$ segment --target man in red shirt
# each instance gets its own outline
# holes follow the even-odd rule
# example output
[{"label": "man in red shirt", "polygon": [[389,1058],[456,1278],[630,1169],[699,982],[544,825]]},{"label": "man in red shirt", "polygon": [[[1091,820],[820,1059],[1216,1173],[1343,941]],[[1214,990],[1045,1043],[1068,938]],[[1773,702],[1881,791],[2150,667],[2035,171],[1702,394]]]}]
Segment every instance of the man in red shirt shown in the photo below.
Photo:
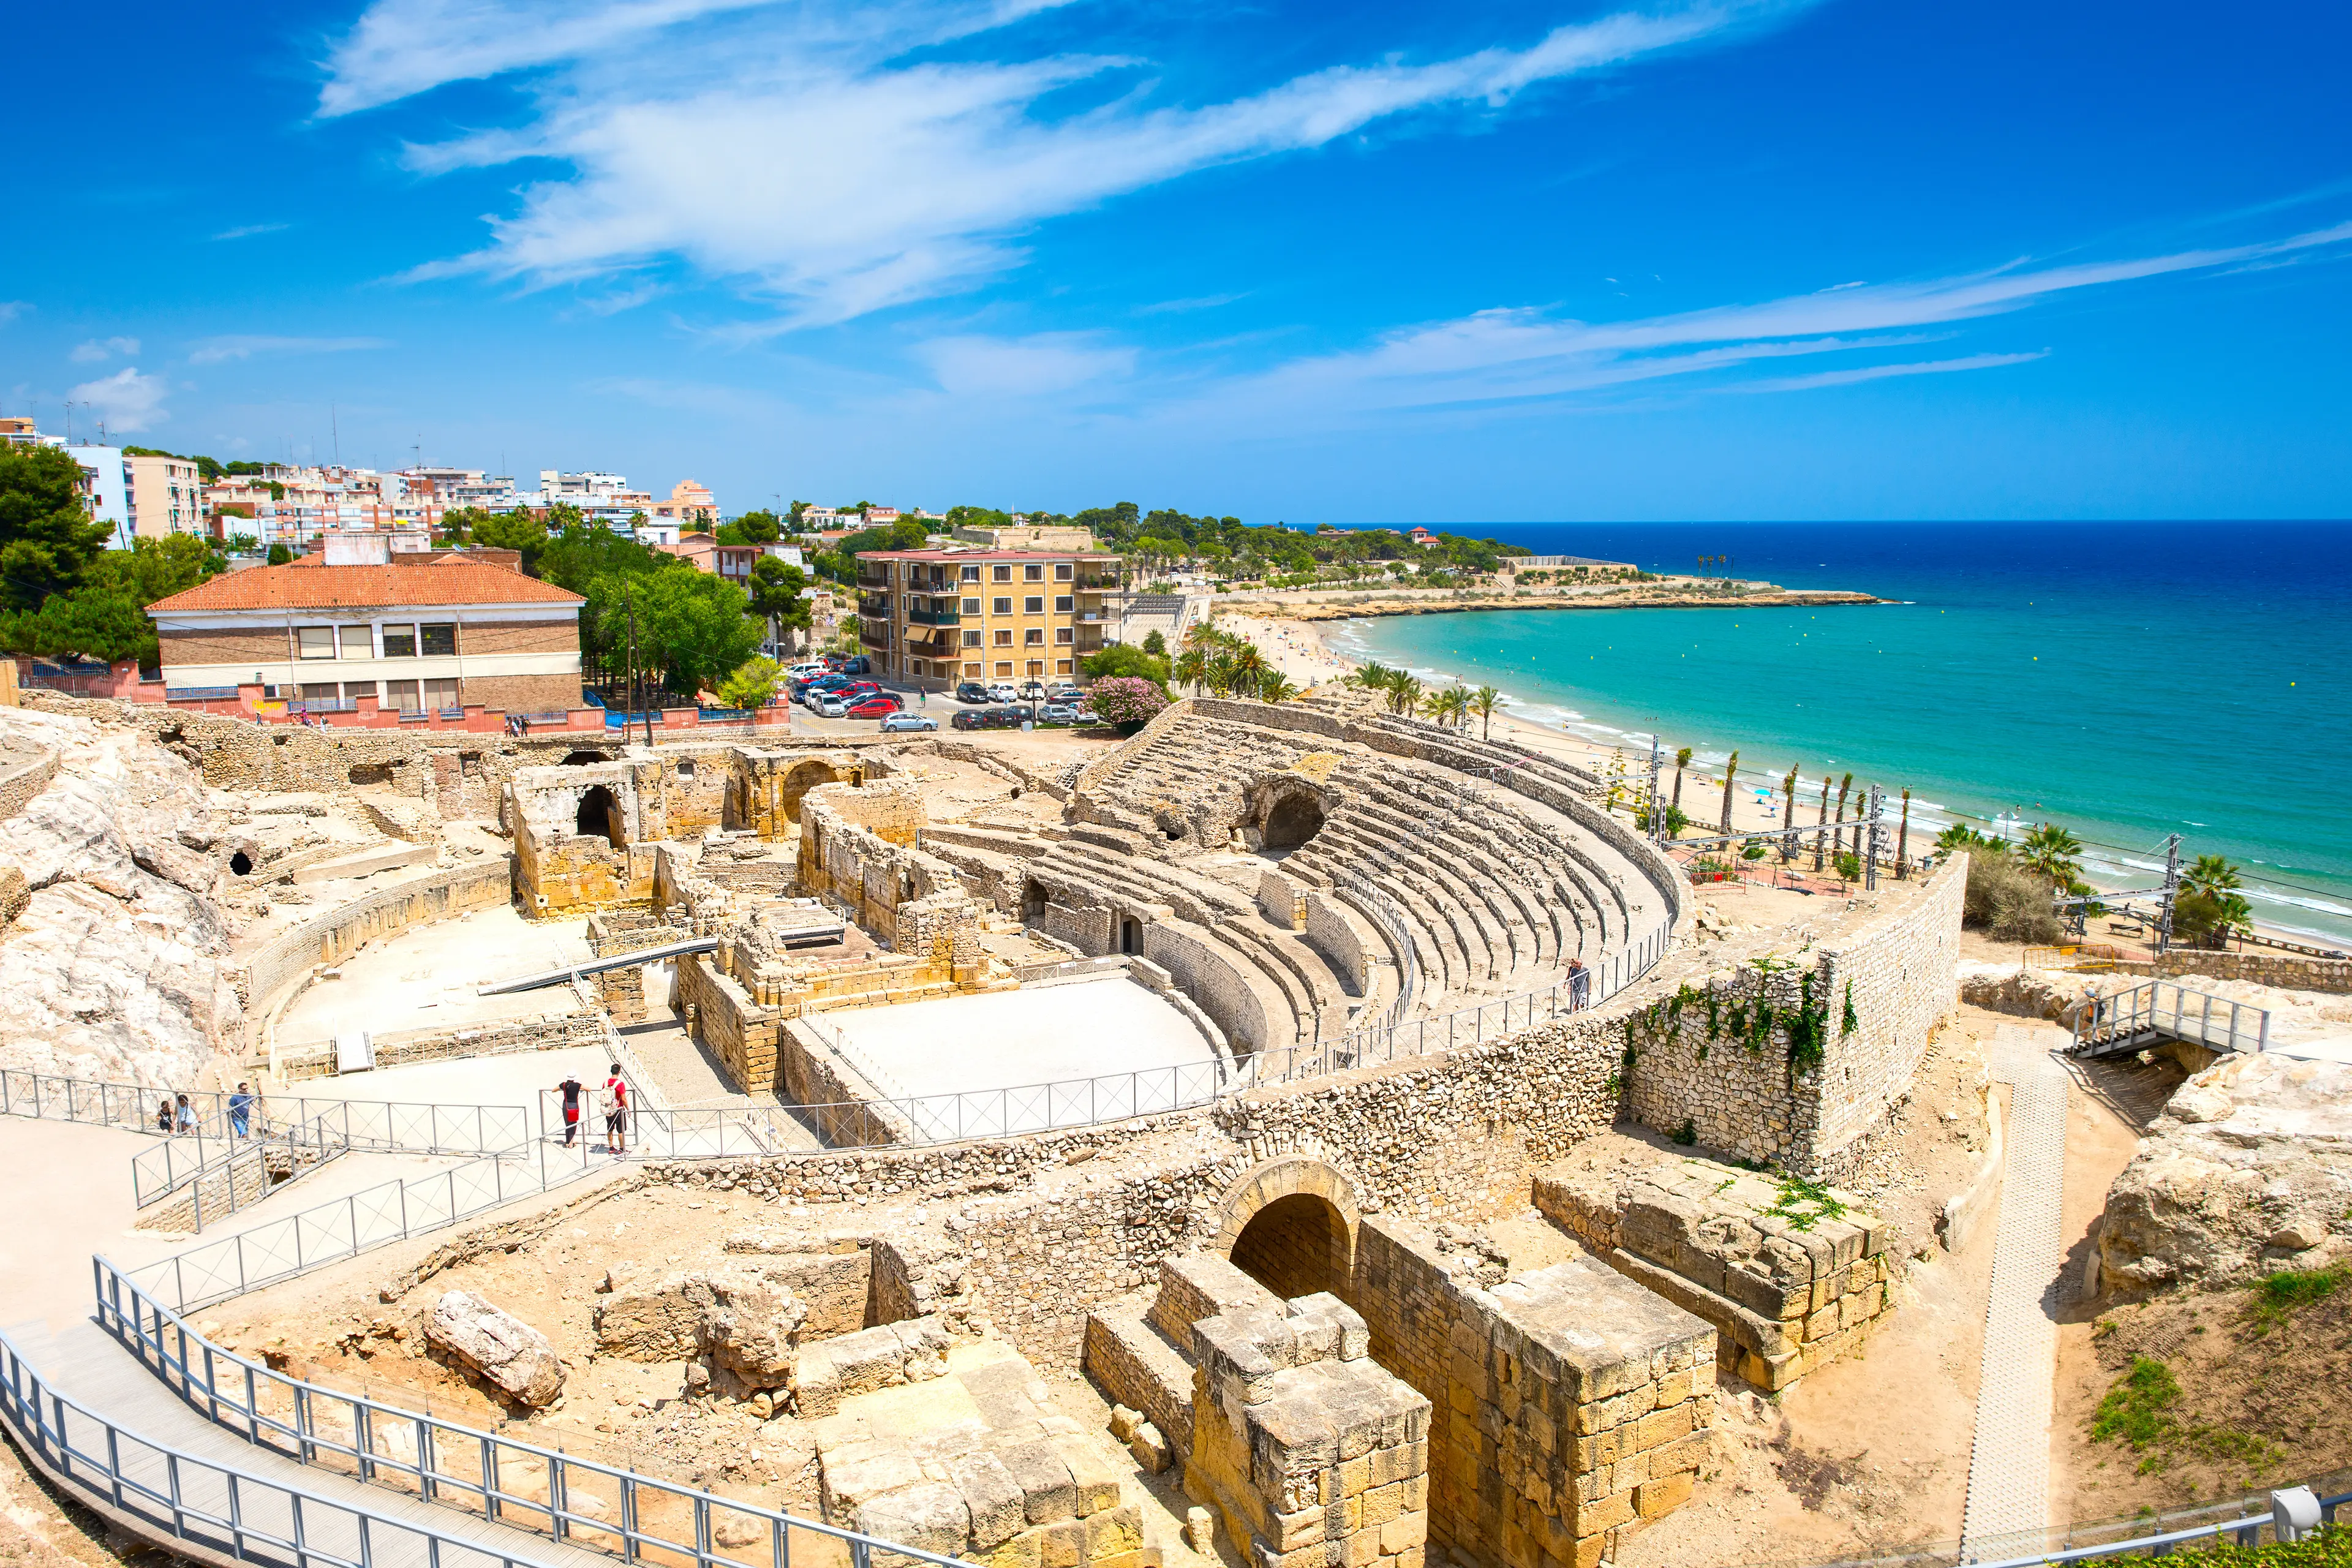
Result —
[{"label": "man in red shirt", "polygon": [[626,1153],[625,1135],[628,1112],[628,1087],[618,1062],[610,1065],[610,1075],[603,1086],[607,1102],[606,1123],[608,1152],[617,1155]]}]

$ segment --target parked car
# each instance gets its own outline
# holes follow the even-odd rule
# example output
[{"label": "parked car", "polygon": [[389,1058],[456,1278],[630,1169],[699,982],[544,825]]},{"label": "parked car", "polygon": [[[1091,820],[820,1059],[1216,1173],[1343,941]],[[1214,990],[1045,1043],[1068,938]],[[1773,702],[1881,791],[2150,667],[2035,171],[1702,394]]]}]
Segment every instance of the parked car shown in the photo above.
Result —
[{"label": "parked car", "polygon": [[845,717],[856,719],[884,719],[901,711],[899,700],[893,694],[877,693],[853,700],[845,707]]},{"label": "parked car", "polygon": [[1034,723],[1037,716],[1035,708],[1032,705],[1024,703],[1014,703],[1007,706],[1003,710],[1007,716],[1007,727],[1017,728],[1025,723]]},{"label": "parked car", "polygon": [[983,683],[974,680],[963,680],[955,689],[955,696],[958,701],[971,704],[983,704],[991,700],[989,689]]},{"label": "parked car", "polygon": [[1018,695],[1022,700],[1033,701],[1043,700],[1046,695],[1046,689],[1041,681],[1033,679],[1024,682],[1019,688]]},{"label": "parked car", "polygon": [[831,718],[845,717],[853,704],[851,699],[838,691],[814,697],[809,704],[813,710],[824,717]]},{"label": "parked car", "polygon": [[1075,702],[1082,700],[1082,693],[1075,684],[1066,679],[1056,679],[1047,685],[1045,695],[1047,700],[1069,702]]},{"label": "parked car", "polygon": [[812,661],[800,661],[787,667],[783,674],[792,680],[803,680],[826,672],[829,668],[821,662]]},{"label": "parked car", "polygon": [[827,666],[837,672],[856,676],[862,676],[871,673],[870,660],[865,655],[850,655],[836,653],[830,653],[824,656],[824,661]]},{"label": "parked car", "polygon": [[810,687],[802,700],[804,705],[813,710],[816,709],[826,700],[845,695],[841,684],[820,682]]},{"label": "parked car", "polygon": [[993,710],[975,707],[960,710],[951,716],[950,724],[955,729],[964,731],[974,731],[990,727],[987,721]]},{"label": "parked car", "polygon": [[988,689],[989,700],[993,702],[1003,703],[1015,701],[1020,694],[1010,681],[1000,681],[992,684]]},{"label": "parked car", "polygon": [[[939,728],[937,721],[926,715],[895,711],[882,717],[878,727],[880,732],[934,731]],[[955,716],[960,720],[965,715],[960,713]]]},{"label": "parked car", "polygon": [[1037,709],[1039,721],[1066,724],[1076,722],[1082,708],[1075,702],[1047,701]]}]

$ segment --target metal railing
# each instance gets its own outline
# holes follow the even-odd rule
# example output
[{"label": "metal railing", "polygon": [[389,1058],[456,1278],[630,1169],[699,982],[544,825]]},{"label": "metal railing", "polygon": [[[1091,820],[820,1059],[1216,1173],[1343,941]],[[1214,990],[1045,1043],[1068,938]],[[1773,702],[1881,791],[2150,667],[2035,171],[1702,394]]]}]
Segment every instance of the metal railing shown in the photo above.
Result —
[{"label": "metal railing", "polygon": [[[498,1435],[287,1375],[214,1344],[102,1256],[93,1258],[99,1323],[185,1403],[209,1421],[265,1451],[513,1528],[615,1553],[627,1562],[672,1560],[698,1568],[786,1568],[795,1531],[844,1544],[853,1568],[868,1568],[876,1549],[945,1568],[964,1568],[958,1560]],[[723,1551],[716,1544],[722,1532],[740,1543]]]},{"label": "metal railing", "polygon": [[240,1117],[234,1106],[198,1115],[191,1131],[165,1138],[155,1125],[144,1129],[158,1135],[157,1144],[132,1156],[134,1203],[142,1208],[236,1157],[239,1151],[260,1142],[283,1142],[299,1129],[316,1145],[390,1152],[486,1155],[520,1148],[532,1138],[531,1118],[526,1108],[339,1100],[276,1096],[266,1101],[255,1097]]},{"label": "metal railing", "polygon": [[313,1121],[293,1123],[278,1131],[225,1144],[214,1143],[210,1160],[187,1155],[188,1144],[177,1141],[159,1142],[132,1159],[135,1208],[154,1208],[185,1191],[190,1222],[176,1228],[197,1232],[268,1196],[276,1187],[348,1152],[351,1146],[330,1129],[324,1117]]},{"label": "metal railing", "polygon": [[124,1427],[66,1395],[35,1369],[8,1334],[0,1331],[0,1415],[26,1456],[68,1489],[158,1538],[236,1560],[275,1561],[329,1568],[373,1568],[378,1561],[424,1562],[443,1568],[539,1568],[539,1560],[506,1554],[451,1534],[331,1499],[219,1461],[189,1455]]},{"label": "metal railing", "polygon": [[[335,1116],[335,1130],[355,1146],[388,1152],[451,1154],[491,1152],[525,1143],[532,1134],[525,1108],[248,1095],[241,1110],[232,1093],[204,1090],[185,1091],[0,1068],[0,1114],[115,1128],[200,1145],[257,1136],[277,1125]],[[180,1093],[187,1095],[189,1117],[184,1125],[175,1104]]]},{"label": "metal railing", "polygon": [[2167,1037],[2197,1044],[2222,1053],[2265,1051],[2271,1017],[2270,1012],[2168,981],[2151,980],[2094,1001],[2077,1012],[2072,1048],[2077,1054],[2123,1048],[2146,1038]]},{"label": "metal railing", "polygon": [[1393,1027],[1403,1017],[1418,990],[1418,956],[1406,921],[1391,900],[1366,879],[1351,875],[1337,879],[1334,891],[1346,897],[1378,925],[1398,960],[1398,994],[1368,1027]]}]

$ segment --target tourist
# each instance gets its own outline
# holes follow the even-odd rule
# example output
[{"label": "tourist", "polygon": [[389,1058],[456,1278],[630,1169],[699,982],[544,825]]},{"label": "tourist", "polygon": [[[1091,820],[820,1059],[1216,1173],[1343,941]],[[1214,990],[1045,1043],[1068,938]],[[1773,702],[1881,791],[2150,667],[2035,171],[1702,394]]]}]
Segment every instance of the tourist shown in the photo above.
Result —
[{"label": "tourist", "polygon": [[562,1095],[562,1114],[564,1124],[563,1145],[567,1148],[572,1146],[577,1133],[582,1110],[581,1101],[583,1087],[574,1075],[568,1074],[557,1087]]},{"label": "tourist", "polygon": [[1570,993],[1570,1011],[1584,1010],[1590,1004],[1590,973],[1580,962],[1571,959],[1569,967],[1569,982]]},{"label": "tourist", "polygon": [[158,1131],[167,1135],[173,1132],[174,1126],[173,1101],[168,1097],[160,1102],[156,1121]]},{"label": "tourist", "polygon": [[606,1125],[608,1152],[617,1155],[626,1153],[625,1137],[628,1110],[628,1086],[616,1061],[610,1066],[608,1078],[603,1087],[607,1099]]},{"label": "tourist", "polygon": [[197,1131],[196,1116],[187,1095],[183,1093],[176,1096],[176,1132],[193,1134]]},{"label": "tourist", "polygon": [[247,1083],[240,1081],[227,1102],[232,1135],[237,1138],[248,1137],[249,1120],[253,1100]]}]

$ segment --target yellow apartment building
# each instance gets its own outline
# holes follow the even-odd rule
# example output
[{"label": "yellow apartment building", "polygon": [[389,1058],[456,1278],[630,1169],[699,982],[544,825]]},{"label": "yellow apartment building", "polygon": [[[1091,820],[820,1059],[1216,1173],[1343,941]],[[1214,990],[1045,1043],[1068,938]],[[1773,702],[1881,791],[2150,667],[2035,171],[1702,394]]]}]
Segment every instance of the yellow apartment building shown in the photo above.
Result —
[{"label": "yellow apartment building", "polygon": [[930,689],[950,689],[959,679],[1077,679],[1078,661],[1104,647],[1104,595],[1119,589],[1121,558],[1099,551],[929,550],[861,552],[856,578],[860,642],[879,674]]}]

